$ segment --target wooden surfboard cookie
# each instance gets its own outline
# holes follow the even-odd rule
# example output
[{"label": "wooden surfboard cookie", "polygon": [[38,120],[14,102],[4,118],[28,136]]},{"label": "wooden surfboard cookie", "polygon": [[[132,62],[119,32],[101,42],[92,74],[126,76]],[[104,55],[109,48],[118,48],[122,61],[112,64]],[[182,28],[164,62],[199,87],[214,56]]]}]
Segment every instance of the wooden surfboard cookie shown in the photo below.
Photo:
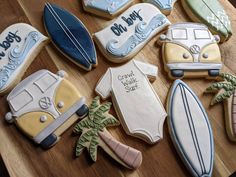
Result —
[{"label": "wooden surfboard cookie", "polygon": [[82,0],[83,7],[85,11],[110,19],[114,18],[116,16],[129,7],[133,2],[133,0]]},{"label": "wooden surfboard cookie", "polygon": [[108,102],[101,104],[100,101],[100,97],[95,97],[91,104],[89,108],[89,112],[88,116],[79,122],[74,128],[74,133],[78,134],[82,133],[77,143],[76,150],[76,156],[78,156],[82,153],[84,148],[88,148],[87,149],[94,163],[97,159],[97,150],[98,146],[102,147],[104,151],[105,151],[114,159],[121,164],[128,168],[133,169],[137,169],[141,165],[142,161],[142,156],[141,152],[133,148],[123,144],[115,139],[106,129],[106,127],[119,125],[119,121],[109,113],[110,108],[112,104]]},{"label": "wooden surfboard cookie", "polygon": [[225,119],[226,131],[228,136],[231,141],[236,142],[236,95],[235,91],[236,87],[236,76],[226,73],[221,73],[220,76],[220,78],[222,81],[217,82],[213,84],[206,89],[206,93],[216,93],[216,94],[213,99],[212,98],[211,105],[213,105],[222,102],[223,102],[225,115]]},{"label": "wooden surfboard cookie", "polygon": [[212,131],[211,126],[209,122],[207,114],[205,110],[200,101],[194,93],[185,83],[180,80],[176,80],[173,85],[169,93],[167,109],[168,111],[168,125],[170,134],[173,142],[178,153],[186,166],[194,177],[211,177],[213,168],[214,154],[214,144]]},{"label": "wooden surfboard cookie", "polygon": [[131,59],[158,33],[167,28],[170,23],[166,16],[161,13],[154,5],[147,3],[140,3],[132,6],[117,18],[112,24],[108,26],[104,29],[94,34],[94,38],[97,45],[107,59],[112,62],[116,63],[120,63],[125,62]]},{"label": "wooden surfboard cookie", "polygon": [[[77,118],[87,115],[88,109],[85,103],[85,98],[81,96],[77,89],[65,78],[66,74],[64,71],[59,71],[56,75],[47,70],[40,70],[33,74],[28,77],[18,84],[10,93],[7,98],[8,103],[11,111],[6,114],[5,118],[7,122],[11,123],[15,123],[18,128],[27,136],[31,139],[37,144],[39,144],[44,148],[50,148],[60,139],[60,135],[76,121],[79,119]],[[77,113],[78,116],[71,116]]]},{"label": "wooden surfboard cookie", "polygon": [[46,30],[57,49],[73,62],[85,70],[89,71],[97,65],[97,59],[95,47],[91,37],[87,29],[84,25],[79,19],[69,12],[53,4],[46,3],[44,10],[44,23]]},{"label": "wooden surfboard cookie", "polygon": [[33,27],[27,24],[23,23],[18,23],[10,26],[3,31],[0,36],[0,94],[4,94],[8,92],[18,83],[19,83],[23,75],[28,67],[32,62],[42,48],[48,42],[48,38],[43,35],[37,30]]},{"label": "wooden surfboard cookie", "polygon": [[193,21],[206,24],[213,34],[216,34],[220,36],[221,40],[221,42],[223,42],[229,39],[232,35],[231,23],[229,18],[225,11],[218,0],[181,0],[183,6],[186,12]]}]

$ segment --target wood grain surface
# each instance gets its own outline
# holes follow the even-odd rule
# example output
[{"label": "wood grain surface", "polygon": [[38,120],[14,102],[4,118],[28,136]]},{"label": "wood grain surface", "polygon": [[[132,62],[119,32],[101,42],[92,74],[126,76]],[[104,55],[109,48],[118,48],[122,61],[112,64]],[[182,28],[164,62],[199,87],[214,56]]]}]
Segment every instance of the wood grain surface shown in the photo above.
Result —
[{"label": "wood grain surface", "polygon": [[[119,177],[123,176],[132,177],[189,177],[190,175],[175,150],[170,137],[166,122],[164,125],[164,139],[155,145],[149,145],[136,138],[126,135],[121,126],[108,129],[115,138],[122,142],[138,149],[143,153],[143,162],[140,168],[135,171],[128,170],[124,168],[112,159],[101,149],[98,150],[98,160],[94,164],[90,159],[89,154],[85,151],[79,158],[75,158],[74,153],[75,144],[78,137],[72,136],[72,127],[64,133],[58,144],[49,150],[45,151],[35,145],[29,140],[13,125],[8,125],[4,120],[4,115],[9,109],[6,103],[6,95],[0,99],[1,110],[0,108],[0,153],[10,176],[15,177],[84,177],[88,176],[99,177]],[[69,80],[73,82],[78,89],[87,99],[88,105],[95,95],[94,89],[98,80],[110,66],[119,66],[109,62],[102,56],[101,52],[97,50],[99,66],[90,72],[83,71],[58,52],[52,44],[48,44],[40,53],[35,60],[27,70],[24,76],[25,77],[38,70],[44,68],[55,72],[60,69],[67,71],[69,75]],[[213,107],[209,106],[212,94],[202,94],[206,88],[212,81],[201,79],[188,79],[184,81],[196,92],[207,111],[212,127],[214,136],[216,161],[213,176],[216,177],[227,177],[236,170],[236,144],[230,142],[227,137],[225,127],[223,109],[223,105],[219,104]],[[8,26],[14,23],[21,22],[30,23],[40,31],[45,34],[42,18],[45,0],[1,0],[0,5],[1,18],[0,23],[0,31],[2,31]],[[153,84],[154,88],[158,94],[163,104],[166,104],[166,98],[172,82],[167,78],[167,74],[164,70],[163,64],[160,53],[160,48],[156,43],[158,36],[157,36],[147,44],[135,58],[156,65],[159,69],[158,78]],[[102,29],[111,22],[84,12],[81,4],[81,0],[48,0],[74,13],[87,27],[91,34]],[[236,73],[236,34],[229,41],[220,45],[221,50],[224,61],[223,71],[227,72]],[[183,9],[179,0],[176,4],[172,13],[168,18],[173,23],[177,22],[190,21]],[[236,31],[236,9],[226,0],[220,0],[231,19],[233,31]],[[111,113],[115,115],[114,108]],[[0,171],[0,177],[4,174]]]}]

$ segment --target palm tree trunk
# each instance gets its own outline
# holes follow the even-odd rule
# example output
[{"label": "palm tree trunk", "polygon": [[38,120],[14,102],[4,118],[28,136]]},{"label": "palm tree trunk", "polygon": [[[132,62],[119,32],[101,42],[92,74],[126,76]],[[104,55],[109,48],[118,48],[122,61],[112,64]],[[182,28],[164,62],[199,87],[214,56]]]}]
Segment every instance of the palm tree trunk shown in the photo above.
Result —
[{"label": "palm tree trunk", "polygon": [[[104,150],[113,157],[113,158],[127,167],[133,169],[137,169],[141,164],[142,160],[142,156],[141,152],[133,148],[123,144],[112,137],[112,135],[106,130],[102,131],[104,132],[99,132],[99,135],[102,141],[104,141],[104,144],[99,144],[102,146],[106,145],[108,147],[103,147]],[[111,153],[113,154],[110,154]]]},{"label": "palm tree trunk", "polygon": [[234,93],[230,98],[225,101],[224,100],[225,117],[225,121],[227,134],[230,140],[236,142],[236,92],[234,92]]}]

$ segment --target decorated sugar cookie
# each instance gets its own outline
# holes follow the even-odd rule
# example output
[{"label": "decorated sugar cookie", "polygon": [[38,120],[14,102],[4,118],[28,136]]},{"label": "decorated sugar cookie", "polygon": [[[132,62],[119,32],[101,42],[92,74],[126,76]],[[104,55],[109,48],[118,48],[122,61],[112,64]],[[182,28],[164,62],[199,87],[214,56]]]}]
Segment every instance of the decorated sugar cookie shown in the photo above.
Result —
[{"label": "decorated sugar cookie", "polygon": [[133,0],[82,0],[82,3],[85,11],[96,14],[96,15],[111,19],[115,16],[117,15],[127,8],[133,3]]},{"label": "decorated sugar cookie", "polygon": [[165,66],[165,70],[169,73],[169,77],[173,79],[177,78],[188,77],[215,77],[219,75],[219,72],[222,67],[222,62],[220,50],[218,44],[219,40],[219,36],[213,36],[206,26],[201,24],[195,23],[177,23],[170,26],[166,34],[160,36],[160,41],[162,44],[162,56]]},{"label": "decorated sugar cookie", "polygon": [[114,106],[117,113],[124,129],[125,129],[126,133],[130,135],[141,139],[151,144],[155,143],[163,138],[163,124],[165,120],[166,114],[165,110],[158,96],[154,90],[148,79],[155,80],[157,75],[157,69],[155,66],[141,62],[133,60],[122,66],[114,68],[109,68],[102,78],[99,81],[95,89],[96,93],[100,95],[104,100],[111,96],[113,101]]},{"label": "decorated sugar cookie", "polygon": [[131,7],[122,14],[110,25],[104,29],[94,34],[95,41],[102,52],[107,59],[115,63],[120,63],[129,60],[141,50],[145,45],[150,40],[158,33],[166,28],[170,23],[166,16],[161,13],[154,5],[147,3],[140,3]]},{"label": "decorated sugar cookie", "polygon": [[211,126],[209,122],[207,114],[205,110],[200,101],[194,93],[185,83],[180,80],[176,80],[173,85],[170,91],[169,95],[167,108],[168,110],[168,125],[170,134],[173,142],[178,153],[186,166],[194,177],[211,177],[213,168],[214,154],[214,144],[212,131]]},{"label": "decorated sugar cookie", "polygon": [[98,96],[92,102],[89,108],[89,112],[88,116],[81,121],[75,126],[74,131],[76,133],[82,133],[77,143],[76,150],[76,156],[79,156],[86,147],[94,163],[97,159],[97,150],[98,146],[102,147],[104,151],[105,151],[114,159],[121,164],[128,168],[137,169],[141,165],[142,161],[142,156],[141,152],[133,148],[123,144],[115,139],[106,129],[106,127],[119,125],[119,121],[109,113],[110,108],[112,103],[108,102],[101,104]]},{"label": "decorated sugar cookie", "polygon": [[43,35],[37,30],[33,27],[27,24],[23,23],[18,23],[10,26],[3,31],[0,36],[0,95],[10,91],[20,80],[28,67],[43,47],[47,42],[48,38]]},{"label": "decorated sugar cookie", "polygon": [[[47,70],[40,70],[25,79],[14,88],[8,96],[7,99],[11,112],[7,113],[5,117],[6,121],[10,123],[14,122],[19,129],[31,139],[36,143],[41,145],[44,148],[48,148],[54,145],[59,139],[61,134],[68,128],[76,121],[78,120],[78,116],[83,118],[88,112],[88,108],[85,104],[85,98],[81,96],[77,90],[69,81],[64,78],[66,72],[59,71],[57,75],[52,73]],[[79,115],[71,117],[76,113]]]},{"label": "decorated sugar cookie", "polygon": [[69,12],[55,5],[48,3],[46,3],[44,10],[44,23],[46,30],[57,49],[73,62],[85,70],[89,71],[97,65],[97,59],[95,47],[91,37],[87,29],[84,25],[79,19]]},{"label": "decorated sugar cookie", "polygon": [[213,105],[220,102],[223,102],[224,106],[225,116],[225,123],[228,136],[230,140],[236,142],[236,110],[235,112],[236,104],[236,95],[235,91],[236,87],[236,76],[229,74],[225,73],[221,73],[220,76],[221,81],[213,84],[206,89],[206,92],[212,93],[216,93],[216,95],[212,100],[211,105]]},{"label": "decorated sugar cookie", "polygon": [[181,0],[183,6],[186,12],[192,20],[198,22],[206,24],[209,28],[213,34],[216,34],[220,36],[221,40],[221,42],[223,42],[231,37],[232,33],[231,24],[230,20],[228,16],[218,0],[196,0],[198,1],[190,0]]},{"label": "decorated sugar cookie", "polygon": [[173,9],[174,3],[178,0],[142,0],[145,2],[151,3],[158,7],[158,10],[159,8],[161,12],[166,15],[169,15]]}]

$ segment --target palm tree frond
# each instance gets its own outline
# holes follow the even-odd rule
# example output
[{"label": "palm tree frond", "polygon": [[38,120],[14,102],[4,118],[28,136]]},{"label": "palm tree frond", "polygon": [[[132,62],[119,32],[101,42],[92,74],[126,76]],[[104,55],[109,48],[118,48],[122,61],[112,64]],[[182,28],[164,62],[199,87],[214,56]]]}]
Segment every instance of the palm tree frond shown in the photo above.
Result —
[{"label": "palm tree frond", "polygon": [[230,96],[234,94],[234,90],[229,90],[231,91],[227,91],[222,93],[217,94],[212,100],[211,103],[211,105],[213,105],[217,103],[221,102],[226,99],[229,98],[230,98]]},{"label": "palm tree frond", "polygon": [[92,121],[93,118],[93,115],[96,111],[97,109],[100,105],[100,97],[98,96],[94,98],[89,108],[89,117]]},{"label": "palm tree frond", "polygon": [[101,130],[105,128],[105,127],[114,126],[120,125],[120,123],[116,118],[112,116],[113,117],[109,117],[104,120],[100,123],[99,128]]},{"label": "palm tree frond", "polygon": [[236,84],[236,77],[234,75],[226,73],[221,73],[220,76],[221,77],[232,84],[233,85],[235,86]]},{"label": "palm tree frond", "polygon": [[225,82],[218,82],[216,83],[215,83],[210,86],[206,89],[206,92],[210,93],[211,92],[215,92],[220,90],[223,89],[226,91],[232,90],[236,89],[229,83]]},{"label": "palm tree frond", "polygon": [[96,162],[97,158],[97,147],[99,143],[99,139],[98,136],[93,136],[90,143],[89,149],[89,153],[93,161]]},{"label": "palm tree frond", "polygon": [[82,132],[83,130],[83,129],[87,128],[88,129],[94,126],[91,120],[87,119],[83,119],[83,120],[76,124],[76,125],[73,130],[74,133],[78,134]]}]

